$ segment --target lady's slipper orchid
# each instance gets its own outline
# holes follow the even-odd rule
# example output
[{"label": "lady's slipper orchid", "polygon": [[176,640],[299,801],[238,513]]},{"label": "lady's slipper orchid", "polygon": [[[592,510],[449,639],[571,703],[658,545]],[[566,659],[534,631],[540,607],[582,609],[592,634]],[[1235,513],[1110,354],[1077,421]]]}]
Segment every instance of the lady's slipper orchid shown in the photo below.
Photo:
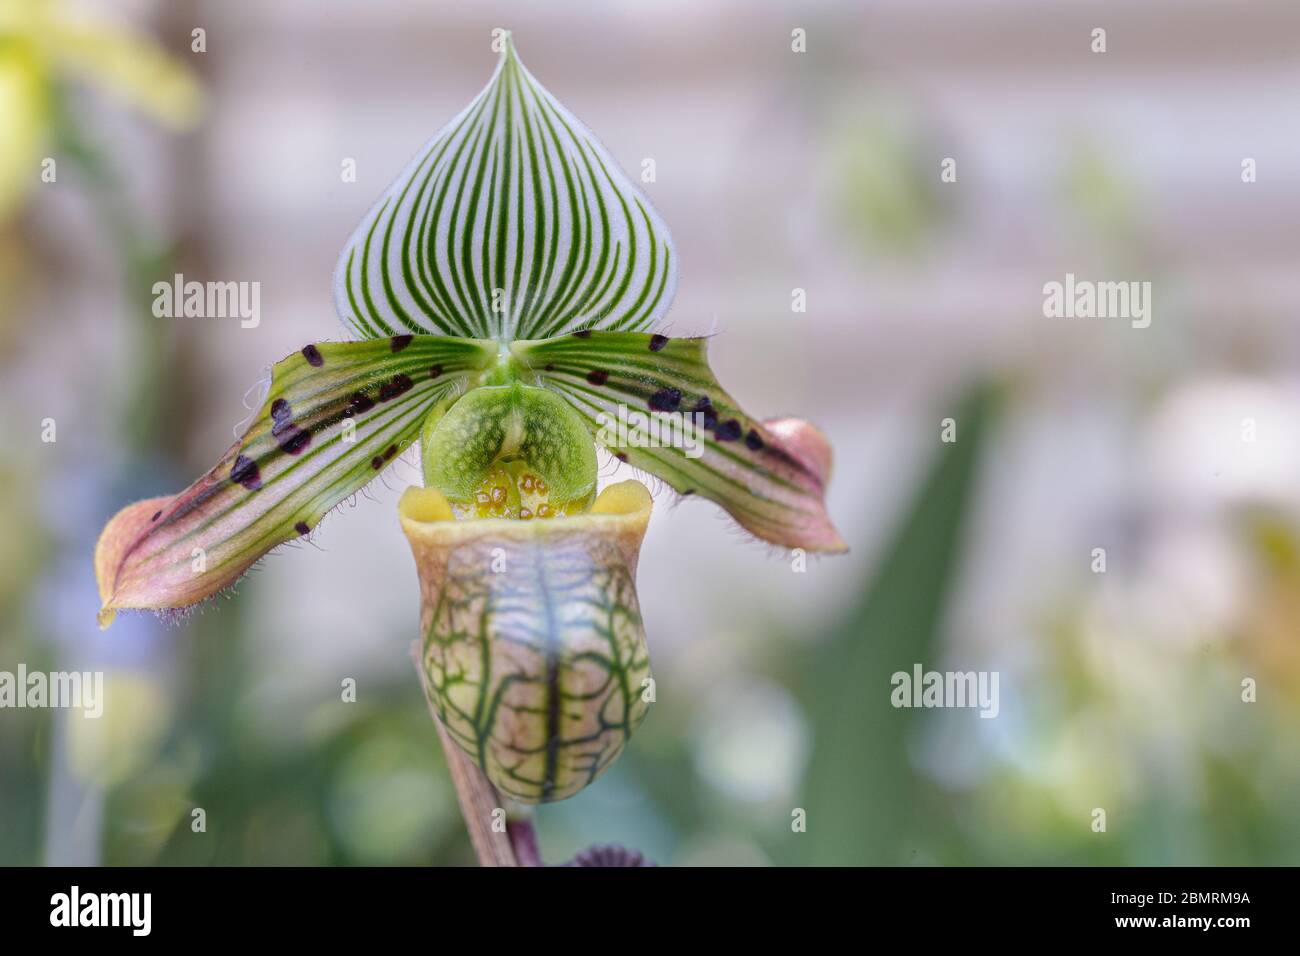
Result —
[{"label": "lady's slipper orchid", "polygon": [[[797,419],[759,422],[720,388],[707,363],[705,338],[672,338],[651,331],[666,313],[677,282],[676,255],[664,223],[591,133],[530,75],[507,40],[493,78],[475,100],[425,146],[367,215],[341,254],[335,277],[336,307],[357,342],[313,342],[275,365],[268,397],[249,428],[214,468],[178,496],[141,501],[122,510],[104,529],[95,556],[105,628],[120,609],[172,610],[192,605],[231,585],[272,547],[310,533],[330,509],[374,479],[409,445],[421,444],[426,488],[406,491],[399,512],[420,573],[425,688],[448,733],[505,793],[527,803],[560,799],[582,788],[613,761],[646,711],[641,695],[648,657],[634,582],[639,545],[650,513],[650,496],[637,481],[614,485],[596,497],[596,445],[678,490],[714,500],[755,536],[779,545],[831,552],[845,549],[823,506],[831,452],[821,432]],[[684,413],[703,427],[695,448],[623,446],[602,426],[621,412],[661,416]]]}]

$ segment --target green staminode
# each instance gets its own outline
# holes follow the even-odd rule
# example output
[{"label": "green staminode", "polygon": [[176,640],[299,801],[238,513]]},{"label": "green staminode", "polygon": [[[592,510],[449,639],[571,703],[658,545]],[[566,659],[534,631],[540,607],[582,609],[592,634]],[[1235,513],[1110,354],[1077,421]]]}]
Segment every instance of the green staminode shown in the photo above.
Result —
[{"label": "green staminode", "polygon": [[[585,509],[596,496],[597,462],[594,444],[581,419],[559,396],[545,389],[516,383],[477,387],[445,412],[434,412],[425,423],[422,440],[425,484],[442,492],[454,506],[473,506],[476,492],[495,466],[519,464],[533,470],[548,490],[548,505],[558,513]],[[525,473],[517,471],[507,481],[517,497],[516,479]]]}]

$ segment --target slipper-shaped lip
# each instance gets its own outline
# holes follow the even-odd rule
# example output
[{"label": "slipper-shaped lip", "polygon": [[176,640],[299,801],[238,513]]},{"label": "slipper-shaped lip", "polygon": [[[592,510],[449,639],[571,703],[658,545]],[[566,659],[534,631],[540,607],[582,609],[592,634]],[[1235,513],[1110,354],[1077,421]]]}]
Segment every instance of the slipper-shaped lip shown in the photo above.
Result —
[{"label": "slipper-shaped lip", "polygon": [[399,517],[415,559],[421,591],[421,667],[425,693],[449,738],[473,760],[502,793],[522,803],[544,803],[567,798],[587,786],[614,761],[649,709],[642,693],[650,674],[648,649],[635,586],[636,563],[652,507],[651,495],[639,481],[625,481],[604,489],[587,513],[541,519],[456,519],[445,495],[432,488],[409,488],[399,501]]}]

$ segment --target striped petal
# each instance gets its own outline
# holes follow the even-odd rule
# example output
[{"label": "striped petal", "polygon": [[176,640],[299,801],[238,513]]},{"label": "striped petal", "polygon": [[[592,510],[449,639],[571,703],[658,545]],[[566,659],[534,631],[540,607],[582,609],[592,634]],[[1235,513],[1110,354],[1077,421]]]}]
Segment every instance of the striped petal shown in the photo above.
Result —
[{"label": "striped petal", "polygon": [[825,512],[824,493],[831,467],[831,450],[824,436],[813,425],[793,418],[761,422],[744,412],[717,382],[707,362],[706,338],[677,338],[639,333],[581,331],[560,338],[515,342],[510,349],[524,376],[560,392],[586,421],[597,442],[619,458],[662,479],[682,494],[699,494],[718,503],[752,534],[776,544],[834,553],[848,549]]},{"label": "striped petal", "polygon": [[179,495],[136,503],[122,510],[107,525],[96,548],[95,565],[103,607],[99,623],[106,628],[120,608],[179,609],[203,600],[235,582],[253,563],[273,547],[308,533],[332,507],[367,484],[420,435],[421,423],[438,402],[462,392],[471,378],[496,361],[495,343],[426,336],[402,336],[393,339],[311,345],[276,364],[268,397],[248,430],[213,469]]},{"label": "striped petal", "polygon": [[509,39],[487,88],[422,149],[366,216],[343,250],[335,274],[335,302],[346,326],[363,339],[407,332],[499,339],[542,338],[580,327],[626,330],[650,329],[666,312],[676,288],[676,259],[667,227],[593,134],[536,81],[521,63]]}]

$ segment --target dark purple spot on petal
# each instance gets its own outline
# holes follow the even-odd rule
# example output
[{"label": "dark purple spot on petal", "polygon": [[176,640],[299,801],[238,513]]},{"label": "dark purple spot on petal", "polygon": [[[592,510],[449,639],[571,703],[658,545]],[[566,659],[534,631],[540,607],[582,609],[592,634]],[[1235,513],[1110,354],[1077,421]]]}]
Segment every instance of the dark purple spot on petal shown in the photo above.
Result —
[{"label": "dark purple spot on petal", "polygon": [[412,334],[393,335],[390,340],[391,351],[395,353],[399,352],[409,346],[413,338]]},{"label": "dark purple spot on petal", "polygon": [[681,406],[682,394],[678,388],[669,387],[660,390],[653,394],[649,401],[650,410],[662,412],[674,412]]},{"label": "dark purple spot on petal", "polygon": [[602,386],[606,383],[609,377],[609,371],[596,369],[588,373],[586,377],[588,382],[593,385]]},{"label": "dark purple spot on petal", "polygon": [[309,447],[311,440],[311,434],[290,422],[285,422],[282,430],[279,425],[273,431],[280,447],[285,453],[296,456]]},{"label": "dark purple spot on petal", "polygon": [[238,455],[234,463],[230,478],[250,491],[260,490],[261,486],[260,473],[256,462],[242,455]]},{"label": "dark purple spot on petal", "polygon": [[710,431],[716,427],[718,420],[718,415],[716,411],[713,407],[709,398],[706,396],[700,399],[691,410],[703,416],[704,428]]},{"label": "dark purple spot on petal", "polygon": [[160,511],[155,512],[150,521],[155,521],[159,518],[161,514],[161,509]]},{"label": "dark purple spot on petal", "polygon": [[395,444],[388,447],[383,454],[383,460],[386,461],[390,460],[397,454],[397,447]]},{"label": "dark purple spot on petal", "polygon": [[375,407],[375,402],[363,392],[359,391],[352,396],[348,409],[348,415],[353,416],[359,415],[372,409]]},{"label": "dark purple spot on petal", "polygon": [[435,364],[430,367],[430,379],[436,379],[443,373],[443,366],[440,364]]},{"label": "dark purple spot on petal", "polygon": [[272,433],[282,450],[291,455],[297,455],[309,446],[311,439],[310,432],[300,428],[292,421],[292,411],[288,402],[282,398],[278,398],[272,403],[271,412],[274,423]]},{"label": "dark purple spot on petal", "polygon": [[376,456],[371,459],[371,466],[374,470],[378,470],[382,468],[384,464],[384,459],[380,456]]},{"label": "dark purple spot on petal", "polygon": [[309,534],[310,528],[306,522],[302,521],[298,521],[294,526],[299,535],[304,535]]},{"label": "dark purple spot on petal", "polygon": [[382,384],[378,394],[378,401],[386,402],[403,394],[415,386],[410,376],[400,372],[389,381]]},{"label": "dark purple spot on petal", "polygon": [[556,369],[554,363],[547,363],[543,369],[548,372],[552,372]]},{"label": "dark purple spot on petal", "polygon": [[738,420],[731,419],[723,423],[719,424],[715,432],[715,435],[718,441],[730,441],[738,439],[742,433],[742,427]]},{"label": "dark purple spot on petal", "polygon": [[689,496],[695,494],[694,490],[690,489],[687,489],[681,492],[682,497]]},{"label": "dark purple spot on petal", "polygon": [[615,452],[615,456],[619,461],[624,462],[628,462],[628,455],[623,452]]},{"label": "dark purple spot on petal", "polygon": [[663,349],[669,340],[669,337],[661,334],[653,334],[650,339],[649,344],[650,351],[657,352]]},{"label": "dark purple spot on petal", "polygon": [[757,451],[764,447],[764,441],[755,429],[750,429],[745,438],[745,443],[748,448],[752,450]]},{"label": "dark purple spot on petal", "polygon": [[587,329],[573,331],[572,335],[577,338],[584,339],[591,337],[591,330]]},{"label": "dark purple spot on petal", "polygon": [[314,367],[321,367],[324,363],[323,357],[315,344],[309,344],[302,349],[302,353],[310,365]]}]

